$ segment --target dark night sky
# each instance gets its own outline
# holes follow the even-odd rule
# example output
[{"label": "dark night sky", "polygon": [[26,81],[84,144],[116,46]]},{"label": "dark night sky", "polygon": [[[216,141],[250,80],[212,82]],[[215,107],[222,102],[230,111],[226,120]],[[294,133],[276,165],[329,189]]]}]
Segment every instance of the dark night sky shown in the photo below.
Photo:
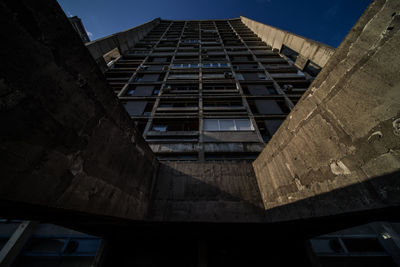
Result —
[{"label": "dark night sky", "polygon": [[235,18],[242,15],[260,22],[286,30],[321,42],[332,46],[337,47],[354,24],[372,0],[296,0],[202,0],[143,0],[139,1],[119,0],[58,0],[67,16],[77,16],[81,18],[86,29],[89,33],[89,37],[93,40],[136,26],[158,17],[165,19],[218,19]]}]

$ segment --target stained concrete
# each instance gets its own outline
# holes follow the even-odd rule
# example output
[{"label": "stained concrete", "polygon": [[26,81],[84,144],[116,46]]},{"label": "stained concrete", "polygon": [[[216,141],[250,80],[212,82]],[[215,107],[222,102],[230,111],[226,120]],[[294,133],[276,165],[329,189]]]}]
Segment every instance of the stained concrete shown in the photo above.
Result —
[{"label": "stained concrete", "polygon": [[353,28],[276,133],[263,151],[253,164],[264,204],[270,221],[289,220],[319,216],[325,216],[399,205],[400,174],[400,139],[393,124],[400,116],[400,57],[397,51],[400,40],[400,3],[396,1],[374,1]]},{"label": "stained concrete", "polygon": [[[150,149],[134,126],[129,116],[113,93],[92,57],[55,1],[35,1],[13,0],[0,2],[0,31],[6,37],[2,39],[1,56],[4,62],[0,66],[0,106],[1,110],[0,115],[0,167],[1,171],[0,188],[0,202],[15,203],[19,205],[30,204],[32,208],[39,207],[53,208],[57,210],[72,210],[81,212],[134,219],[143,219],[147,212],[150,189],[158,164]],[[15,206],[7,206],[11,211]]]}]

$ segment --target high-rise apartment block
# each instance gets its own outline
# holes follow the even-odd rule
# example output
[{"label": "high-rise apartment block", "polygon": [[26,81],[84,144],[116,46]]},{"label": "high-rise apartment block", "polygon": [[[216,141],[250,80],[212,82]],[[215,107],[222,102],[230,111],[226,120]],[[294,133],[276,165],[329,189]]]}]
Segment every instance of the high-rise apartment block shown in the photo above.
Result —
[{"label": "high-rise apartment block", "polygon": [[178,21],[162,20],[143,38],[110,65],[110,69],[106,73],[107,80],[135,122],[159,160],[190,160],[194,161],[225,160],[254,160],[308,87],[316,73],[310,66],[300,71],[294,64],[295,56],[287,47],[287,57],[264,42],[239,19],[228,20]]}]

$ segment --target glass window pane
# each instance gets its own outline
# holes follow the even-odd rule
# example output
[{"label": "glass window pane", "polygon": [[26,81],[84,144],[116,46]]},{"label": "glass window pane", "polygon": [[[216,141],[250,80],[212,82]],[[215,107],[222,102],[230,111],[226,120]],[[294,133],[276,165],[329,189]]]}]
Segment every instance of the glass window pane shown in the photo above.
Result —
[{"label": "glass window pane", "polygon": [[158,107],[162,107],[165,108],[163,107],[168,108],[173,107],[173,104],[171,103],[160,103]]},{"label": "glass window pane", "polygon": [[218,125],[218,120],[214,119],[204,119],[204,130],[207,131],[217,131],[219,130]]},{"label": "glass window pane", "polygon": [[165,132],[167,130],[167,126],[165,125],[153,125],[153,130],[156,131]]},{"label": "glass window pane", "polygon": [[252,130],[251,124],[249,119],[241,119],[239,120],[235,120],[236,124],[236,127],[238,131],[247,131]]},{"label": "glass window pane", "polygon": [[220,130],[233,131],[235,130],[234,121],[230,119],[223,119],[221,120],[220,121]]}]

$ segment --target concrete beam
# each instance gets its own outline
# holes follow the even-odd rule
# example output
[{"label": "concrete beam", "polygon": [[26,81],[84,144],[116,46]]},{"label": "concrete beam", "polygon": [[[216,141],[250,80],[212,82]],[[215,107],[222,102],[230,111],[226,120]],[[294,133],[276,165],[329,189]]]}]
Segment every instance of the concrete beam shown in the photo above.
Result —
[{"label": "concrete beam", "polygon": [[400,203],[400,129],[400,55],[397,51],[400,40],[400,5],[399,1],[374,1],[368,8],[327,63],[324,68],[253,164],[269,222],[334,215],[390,207],[398,207]]},{"label": "concrete beam", "polygon": [[280,51],[284,45],[299,53],[299,62],[296,61],[296,66],[302,69],[306,66],[306,63],[310,60],[317,64],[321,67],[325,66],[329,59],[333,54],[335,50],[334,48],[316,41],[300,36],[284,30],[255,21],[242,16],[240,18],[243,23],[256,34],[268,45]]},{"label": "concrete beam", "polygon": [[0,251],[0,266],[5,267],[12,266],[14,261],[23,249],[26,243],[30,237],[38,222],[27,221],[23,221],[18,227],[4,246]]}]

